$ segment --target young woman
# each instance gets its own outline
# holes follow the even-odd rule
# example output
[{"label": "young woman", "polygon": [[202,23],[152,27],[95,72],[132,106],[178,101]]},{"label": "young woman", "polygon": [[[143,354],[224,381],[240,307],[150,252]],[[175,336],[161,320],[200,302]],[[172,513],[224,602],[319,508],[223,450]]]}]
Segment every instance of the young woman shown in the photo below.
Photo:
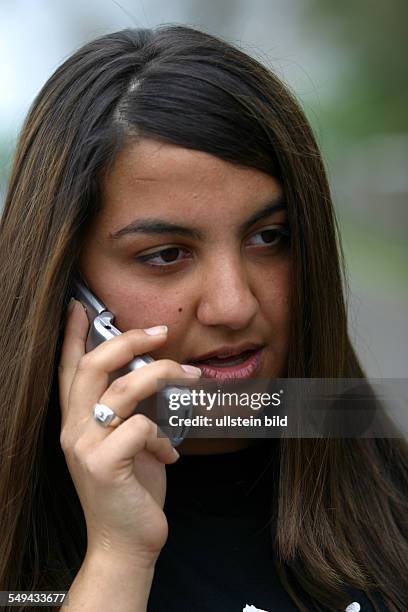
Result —
[{"label": "young woman", "polygon": [[[231,370],[237,376],[316,378],[365,377],[348,338],[341,260],[330,193],[318,148],[302,111],[282,83],[266,68],[227,43],[190,28],[172,25],[151,30],[128,30],[104,36],[81,48],[56,71],[36,98],[22,131],[0,226],[1,363],[0,568],[1,590],[69,590],[69,610],[237,612],[245,608],[272,610],[407,610],[407,445],[403,439],[187,439],[178,447],[180,459],[150,419],[134,412],[135,404],[155,393],[158,378],[197,380]],[[78,300],[67,308],[77,271],[112,312],[123,334],[86,353],[87,315]],[[108,375],[147,351],[156,361],[109,384]],[[112,426],[102,427],[91,412],[96,403],[106,404],[119,417]],[[234,366],[221,363],[221,355],[235,357]]]}]

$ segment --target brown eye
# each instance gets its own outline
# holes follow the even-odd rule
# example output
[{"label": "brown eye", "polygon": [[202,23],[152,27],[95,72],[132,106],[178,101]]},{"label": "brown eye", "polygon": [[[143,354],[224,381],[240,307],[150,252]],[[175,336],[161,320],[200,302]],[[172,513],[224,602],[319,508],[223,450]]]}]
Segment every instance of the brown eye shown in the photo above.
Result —
[{"label": "brown eye", "polygon": [[180,247],[174,246],[170,246],[166,248],[142,255],[135,256],[136,261],[147,264],[153,267],[159,268],[160,267],[165,268],[166,266],[170,267],[171,264],[181,262],[188,258],[189,251]]},{"label": "brown eye", "polygon": [[259,246],[270,247],[283,245],[288,243],[290,239],[290,235],[289,228],[283,225],[263,229],[256,233],[250,238],[249,242],[250,246]]},{"label": "brown eye", "polygon": [[176,247],[171,247],[173,248],[166,249],[162,251],[161,251],[160,255],[163,260],[167,263],[173,262],[173,261],[177,260],[178,254],[179,256],[180,249]]},{"label": "brown eye", "polygon": [[279,242],[281,238],[281,235],[277,230],[273,229],[269,229],[261,232],[260,233],[261,236],[263,241],[268,244],[275,244]]}]

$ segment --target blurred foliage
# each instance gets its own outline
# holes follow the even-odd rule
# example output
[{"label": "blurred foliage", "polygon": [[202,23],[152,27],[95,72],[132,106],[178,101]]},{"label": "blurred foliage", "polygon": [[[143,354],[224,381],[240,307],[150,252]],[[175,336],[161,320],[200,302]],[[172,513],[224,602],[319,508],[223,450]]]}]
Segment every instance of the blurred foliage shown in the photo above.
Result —
[{"label": "blurred foliage", "polygon": [[359,286],[363,286],[366,291],[380,296],[387,295],[393,295],[401,306],[401,309],[406,307],[408,295],[408,285],[406,281],[407,255],[407,242],[405,237],[395,236],[394,232],[384,232],[383,226],[373,223],[369,225],[355,222],[355,218],[348,215],[341,215],[339,221],[343,248],[347,264]]},{"label": "blurred foliage", "polygon": [[321,103],[319,110],[304,108],[318,136],[336,193],[335,200],[347,259],[353,276],[360,286],[379,295],[391,291],[397,300],[407,295],[406,264],[408,257],[408,244],[405,233],[407,201],[406,162],[397,143],[408,139],[408,72],[406,67],[408,8],[408,0],[389,0],[385,2],[366,0],[306,0],[300,4],[303,30],[320,43],[325,53],[333,54],[332,67],[337,72],[329,77],[331,87],[329,94]]},{"label": "blurred foliage", "polygon": [[337,86],[330,104],[325,108],[325,121],[331,124],[338,146],[348,141],[355,141],[374,133],[408,132],[408,103],[407,40],[408,0],[389,0],[385,2],[378,2],[371,0],[343,0],[342,4],[334,0],[308,0],[302,3],[304,24],[320,40],[327,38],[342,56],[339,72],[336,76]]}]

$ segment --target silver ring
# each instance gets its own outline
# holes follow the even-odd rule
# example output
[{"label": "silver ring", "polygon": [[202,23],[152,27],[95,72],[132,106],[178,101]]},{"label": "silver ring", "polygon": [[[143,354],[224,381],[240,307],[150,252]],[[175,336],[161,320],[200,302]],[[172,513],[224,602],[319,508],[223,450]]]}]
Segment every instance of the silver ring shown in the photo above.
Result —
[{"label": "silver ring", "polygon": [[101,425],[105,427],[109,426],[116,427],[125,421],[126,419],[118,416],[111,408],[104,404],[100,403],[95,403],[93,410],[93,416],[96,421]]}]

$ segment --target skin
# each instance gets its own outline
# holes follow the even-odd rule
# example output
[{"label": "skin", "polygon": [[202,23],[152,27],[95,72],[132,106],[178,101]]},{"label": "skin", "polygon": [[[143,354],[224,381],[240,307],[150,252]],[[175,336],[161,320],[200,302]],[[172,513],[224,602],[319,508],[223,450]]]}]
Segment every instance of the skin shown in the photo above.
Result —
[{"label": "skin", "polygon": [[[287,211],[280,210],[258,221],[242,234],[238,229],[253,213],[283,193],[278,180],[258,170],[230,163],[209,154],[147,139],[125,146],[105,173],[102,182],[102,208],[90,227],[81,252],[79,268],[90,287],[115,315],[115,324],[123,331],[165,324],[169,328],[167,342],[151,353],[154,359],[171,359],[183,364],[223,345],[250,342],[266,344],[259,378],[284,377],[286,372],[290,318],[289,290],[290,284],[290,251],[283,241],[271,247],[261,232],[271,228],[282,228],[287,221]],[[180,225],[197,228],[203,235],[202,239],[175,234],[132,233],[113,240],[112,235],[132,221],[157,218]],[[250,446],[254,440],[245,439],[187,439],[178,448],[180,454],[227,452]],[[167,252],[167,258],[178,260],[168,264],[157,252],[153,261],[139,261],[135,258],[165,248],[180,247],[180,251]]]}]

